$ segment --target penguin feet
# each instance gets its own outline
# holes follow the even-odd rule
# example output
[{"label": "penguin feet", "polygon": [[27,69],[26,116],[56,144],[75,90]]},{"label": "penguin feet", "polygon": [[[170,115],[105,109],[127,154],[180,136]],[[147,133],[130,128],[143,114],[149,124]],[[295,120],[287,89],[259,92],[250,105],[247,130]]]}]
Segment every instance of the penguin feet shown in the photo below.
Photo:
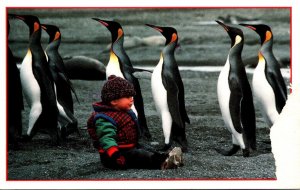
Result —
[{"label": "penguin feet", "polygon": [[173,140],[174,141],[179,144],[177,145],[180,146],[182,150],[182,152],[187,152],[188,150],[188,145],[187,141],[185,137],[177,137],[173,138]]},{"label": "penguin feet", "polygon": [[67,136],[68,136],[73,133],[75,132],[79,135],[77,136],[80,136],[80,134],[79,130],[77,126],[77,123],[70,123],[66,125],[61,127],[60,132],[61,138],[64,140],[66,140]]},{"label": "penguin feet", "polygon": [[249,157],[250,156],[250,152],[249,149],[242,149],[243,155],[243,157]]},{"label": "penguin feet", "polygon": [[184,153],[188,152],[188,148],[186,144],[184,144],[180,146],[182,150],[183,153],[184,151]]},{"label": "penguin feet", "polygon": [[241,147],[237,145],[233,145],[233,147],[229,150],[217,149],[216,147],[215,149],[217,152],[225,156],[231,156],[235,154],[236,152],[237,154],[237,152],[240,148]]},{"label": "penguin feet", "polygon": [[160,151],[164,151],[164,152],[169,150],[171,148],[171,144],[165,144],[160,150]]},{"label": "penguin feet", "polygon": [[20,136],[19,141],[22,142],[27,142],[31,141],[32,137],[26,134],[27,135],[24,135]]}]

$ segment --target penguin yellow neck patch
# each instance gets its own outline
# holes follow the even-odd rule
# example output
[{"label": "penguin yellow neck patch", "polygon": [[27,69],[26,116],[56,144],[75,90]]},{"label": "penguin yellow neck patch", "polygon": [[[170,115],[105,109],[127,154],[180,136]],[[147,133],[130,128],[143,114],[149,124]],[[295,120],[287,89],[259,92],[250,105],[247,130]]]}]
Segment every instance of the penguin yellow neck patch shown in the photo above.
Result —
[{"label": "penguin yellow neck patch", "polygon": [[118,58],[114,52],[112,50],[110,53],[110,61],[112,61],[112,63],[117,63],[118,62]]},{"label": "penguin yellow neck patch", "polygon": [[262,52],[259,52],[258,57],[259,61],[257,62],[260,63],[264,62],[264,58],[262,54],[260,53]]},{"label": "penguin yellow neck patch", "polygon": [[240,43],[242,40],[241,36],[237,35],[235,38],[235,42],[234,46]]}]

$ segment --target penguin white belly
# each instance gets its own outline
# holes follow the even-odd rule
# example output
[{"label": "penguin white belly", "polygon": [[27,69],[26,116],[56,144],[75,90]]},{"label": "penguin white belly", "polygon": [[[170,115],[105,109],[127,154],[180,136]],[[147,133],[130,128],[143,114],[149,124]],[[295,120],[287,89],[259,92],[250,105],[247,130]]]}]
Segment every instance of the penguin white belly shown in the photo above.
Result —
[{"label": "penguin white belly", "polygon": [[124,78],[124,76],[119,67],[119,64],[109,62],[106,68],[106,78],[107,80],[110,75],[115,75],[119,77]]},{"label": "penguin white belly", "polygon": [[[110,75],[114,75],[122,78],[125,79],[125,78],[122,72],[121,73],[120,65],[118,61],[118,59],[115,54],[112,53],[110,57],[110,59],[106,68],[106,78],[107,80]],[[132,110],[136,115],[138,118],[138,113],[134,105],[132,105]]]},{"label": "penguin white belly", "polygon": [[115,75],[122,78],[125,78],[122,72],[121,73],[120,65],[119,61],[116,55],[112,52],[110,54],[110,58],[106,68],[106,78],[107,80],[110,75]]},{"label": "penguin white belly", "polygon": [[42,111],[41,96],[41,92],[40,87],[36,79],[33,74],[32,67],[32,55],[30,50],[29,49],[21,65],[20,71],[20,75],[22,87],[23,92],[26,100],[30,107],[29,122],[28,128],[27,131],[27,135],[30,135],[33,127],[36,122]]},{"label": "penguin white belly", "polygon": [[228,130],[231,132],[232,136],[232,140],[233,144],[239,145],[243,150],[245,146],[243,139],[242,134],[238,133],[235,129],[233,125],[229,108],[229,104],[230,96],[231,92],[229,86],[228,79],[230,68],[229,60],[228,58],[225,64],[225,65],[221,71],[218,80],[217,91],[219,104],[222,116],[225,124]]},{"label": "penguin white belly", "polygon": [[167,92],[162,82],[162,73],[163,59],[161,58],[158,64],[155,68],[152,74],[151,81],[151,83],[152,93],[156,108],[160,115],[162,122],[162,126],[165,139],[165,144],[169,144],[170,140],[171,131],[172,123],[172,118],[168,107],[167,98]]},{"label": "penguin white belly", "polygon": [[262,113],[268,125],[271,127],[276,119],[279,115],[276,109],[276,105],[275,96],[272,88],[268,82],[265,75],[265,61],[260,61],[257,66],[254,72],[253,77],[252,83],[253,87],[253,91],[254,95],[257,99],[259,101]]}]

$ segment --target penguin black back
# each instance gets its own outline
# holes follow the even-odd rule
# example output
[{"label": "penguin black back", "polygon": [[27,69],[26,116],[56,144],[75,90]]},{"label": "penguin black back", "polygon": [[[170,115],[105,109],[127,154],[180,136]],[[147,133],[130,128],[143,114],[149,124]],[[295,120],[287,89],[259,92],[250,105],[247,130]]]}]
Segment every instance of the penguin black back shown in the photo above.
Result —
[{"label": "penguin black back", "polygon": [[[136,92],[136,94],[134,97],[134,106],[138,114],[138,119],[140,127],[139,132],[141,137],[151,138],[151,137],[147,124],[144,109],[144,104],[140,86],[138,79],[133,75],[134,71],[134,69],[128,56],[125,51],[124,46],[123,48],[124,38],[124,32],[121,25],[117,22],[113,21],[102,20],[97,18],[92,18],[95,20],[99,22],[103,25],[111,32],[112,42],[111,50],[110,54],[117,57],[117,61],[119,65],[119,68],[124,78],[133,84]],[[115,72],[110,70],[107,65],[107,68],[106,72]]]},{"label": "penguin black back", "polygon": [[49,34],[49,42],[46,51],[48,57],[48,61],[51,73],[52,76],[55,83],[56,87],[57,98],[59,102],[65,106],[73,113],[74,113],[73,105],[73,101],[71,91],[72,89],[77,99],[77,97],[75,91],[72,86],[72,84],[67,75],[63,60],[60,55],[58,50],[61,40],[61,35],[60,31],[58,27],[53,25],[42,24],[42,28]]},{"label": "penguin black back", "polygon": [[[146,25],[158,31],[165,37],[166,41],[164,49],[162,51],[159,63],[155,68],[152,75],[151,82],[152,92],[156,106],[161,113],[162,123],[165,139],[165,145],[164,150],[171,146],[171,140],[177,141],[182,147],[182,151],[187,151],[187,142],[185,130],[185,122],[190,123],[190,121],[185,108],[184,87],[175,57],[174,53],[177,46],[178,40],[178,35],[176,29],[169,27],[164,27],[147,24]],[[161,101],[159,100],[159,96],[161,90],[163,90],[163,100]],[[162,110],[166,113],[163,117]],[[172,122],[169,121],[171,116]],[[171,126],[168,124],[171,123]]]},{"label": "penguin black back", "polygon": [[[38,108],[38,110],[31,110],[29,120],[29,127],[27,133],[31,139],[38,131],[46,131],[52,138],[53,143],[57,144],[59,139],[58,140],[57,121],[58,111],[56,103],[56,98],[54,90],[53,80],[51,76],[45,54],[43,50],[40,42],[41,36],[41,26],[38,17],[31,15],[9,15],[15,18],[19,19],[25,22],[29,28],[29,41],[28,52],[23,61],[21,68],[22,87],[25,93],[25,97],[30,106],[37,105],[41,105],[41,108],[35,106],[30,109],[34,109]],[[34,97],[31,95],[36,95],[40,93],[40,97]],[[32,85],[37,83],[38,87]],[[30,76],[32,71],[33,77]],[[31,81],[33,79],[37,82]],[[28,70],[30,66],[31,70]],[[41,92],[37,92],[38,89]]]},{"label": "penguin black back", "polygon": [[285,103],[287,99],[287,89],[283,78],[280,69],[280,65],[275,57],[273,53],[273,34],[270,27],[268,25],[262,24],[255,25],[243,24],[239,24],[248,28],[249,28],[257,33],[260,37],[261,43],[261,47],[260,52],[266,62],[265,69],[265,75],[268,82],[272,88],[274,92],[277,112],[280,113],[285,104]]},{"label": "penguin black back", "polygon": [[252,92],[246,73],[241,56],[244,42],[244,36],[242,31],[238,28],[228,26],[221,22],[215,21],[225,29],[231,40],[231,48],[228,55],[227,61],[219,76],[218,83],[218,99],[224,121],[227,127],[232,134],[233,142],[233,146],[231,150],[227,151],[218,151],[224,155],[232,155],[238,150],[236,146],[243,148],[243,156],[249,156],[250,150],[256,150],[256,128],[255,113],[254,109]]}]

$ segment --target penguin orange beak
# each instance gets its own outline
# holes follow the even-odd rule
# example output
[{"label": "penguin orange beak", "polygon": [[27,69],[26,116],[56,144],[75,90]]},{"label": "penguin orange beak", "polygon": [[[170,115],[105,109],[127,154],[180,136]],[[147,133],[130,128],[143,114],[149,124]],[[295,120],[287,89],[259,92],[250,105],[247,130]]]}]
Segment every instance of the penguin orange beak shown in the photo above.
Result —
[{"label": "penguin orange beak", "polygon": [[256,28],[254,26],[246,24],[240,23],[242,24],[238,24],[240,25],[248,28],[252,30],[256,31]]},{"label": "penguin orange beak", "polygon": [[47,27],[43,25],[41,25],[42,29],[47,30]]},{"label": "penguin orange beak", "polygon": [[161,27],[149,24],[145,24],[145,25],[150,27],[160,32],[161,34],[163,31],[163,29]]},{"label": "penguin orange beak", "polygon": [[106,21],[96,18],[92,18],[92,19],[97,21],[106,27],[110,26],[109,25]]}]

